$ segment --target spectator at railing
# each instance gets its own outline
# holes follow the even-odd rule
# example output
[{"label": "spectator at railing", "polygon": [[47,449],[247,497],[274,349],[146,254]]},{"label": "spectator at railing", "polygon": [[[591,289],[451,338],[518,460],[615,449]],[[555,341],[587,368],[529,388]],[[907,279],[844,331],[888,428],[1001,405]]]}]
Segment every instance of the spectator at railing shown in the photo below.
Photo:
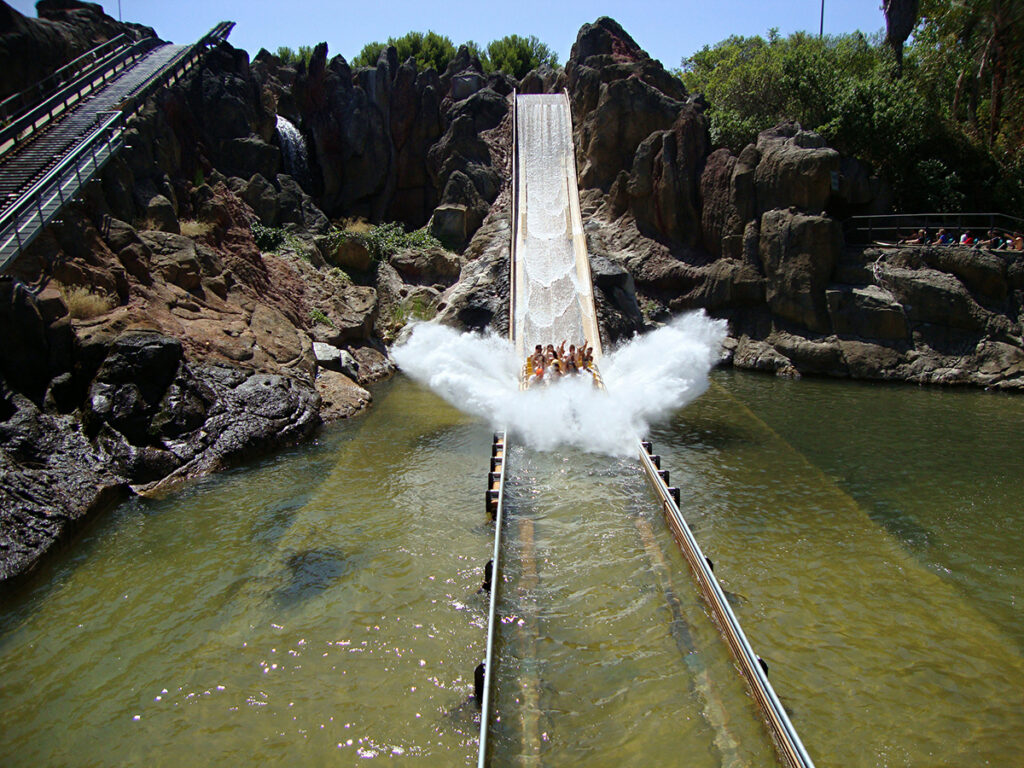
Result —
[{"label": "spectator at railing", "polygon": [[932,243],[932,245],[951,245],[955,243],[955,238],[943,227],[938,230],[936,238]]}]

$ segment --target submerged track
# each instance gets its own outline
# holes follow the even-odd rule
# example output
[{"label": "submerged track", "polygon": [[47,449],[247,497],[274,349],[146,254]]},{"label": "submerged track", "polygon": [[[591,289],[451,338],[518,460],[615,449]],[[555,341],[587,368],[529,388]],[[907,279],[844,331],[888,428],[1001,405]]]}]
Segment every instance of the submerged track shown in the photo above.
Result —
[{"label": "submerged track", "polygon": [[[569,98],[565,94],[513,95],[513,149],[510,337],[521,360],[535,344],[588,341],[593,347],[595,363],[602,354],[593,291],[578,195]],[[666,521],[691,570],[700,593],[760,711],[782,764],[794,768],[812,768],[813,764],[768,679],[765,665],[752,649],[722,589],[680,511],[678,490],[668,486],[668,475],[647,443],[638,443],[640,465],[653,486]],[[493,499],[496,523],[486,665],[483,670],[479,768],[489,764],[493,746],[488,737],[495,720],[495,671],[498,612],[502,583],[502,527],[509,524],[504,502],[509,446],[501,433],[501,484]],[[682,653],[689,647],[689,631],[651,527],[641,516],[636,518],[636,527],[672,615],[671,632]],[[525,748],[518,757],[520,764],[540,765],[538,730],[540,680],[532,676],[532,682],[524,682],[517,698]],[[716,733],[715,743],[722,765],[743,764],[735,755],[727,717],[713,691],[697,677],[693,683],[702,704],[702,716]],[[532,604],[537,580],[532,519],[518,521],[521,554],[530,554],[524,577],[520,576],[518,589]],[[519,620],[520,648],[533,647],[537,623],[527,615]]]}]

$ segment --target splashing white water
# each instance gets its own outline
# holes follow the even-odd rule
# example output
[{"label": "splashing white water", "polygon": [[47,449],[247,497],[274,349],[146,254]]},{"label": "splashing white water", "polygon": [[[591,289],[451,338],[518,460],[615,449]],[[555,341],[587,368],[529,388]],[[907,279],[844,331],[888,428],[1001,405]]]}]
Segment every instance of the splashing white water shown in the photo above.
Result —
[{"label": "splashing white water", "polygon": [[600,366],[607,391],[595,389],[589,376],[564,377],[547,386],[520,391],[518,383],[522,363],[507,340],[495,336],[460,333],[439,324],[416,324],[407,340],[393,349],[394,359],[406,374],[429,387],[458,409],[487,418],[494,428],[505,428],[534,448],[546,451],[564,444],[617,457],[633,454],[637,438],[645,434],[652,423],[664,418],[702,394],[708,386],[708,372],[717,361],[726,332],[725,321],[709,319],[702,311],[681,316],[654,332],[637,337],[604,357]]}]

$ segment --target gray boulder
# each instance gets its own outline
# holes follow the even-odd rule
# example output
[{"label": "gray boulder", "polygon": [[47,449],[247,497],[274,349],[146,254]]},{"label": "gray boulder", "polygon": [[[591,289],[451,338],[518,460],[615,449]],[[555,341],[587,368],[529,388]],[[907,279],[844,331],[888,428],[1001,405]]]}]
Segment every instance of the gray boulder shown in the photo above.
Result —
[{"label": "gray boulder", "polygon": [[829,333],[831,329],[825,290],[842,245],[841,229],[838,222],[826,217],[806,215],[791,209],[767,211],[761,218],[759,254],[766,278],[766,298],[772,313],[783,319],[799,324],[816,333]]},{"label": "gray boulder", "polygon": [[816,215],[824,210],[832,192],[833,178],[837,179],[840,168],[839,152],[825,146],[822,138],[818,134],[802,130],[797,123],[785,123],[760,133],[756,144],[760,159],[755,174],[755,182],[757,193],[757,210],[761,212],[793,206]]}]

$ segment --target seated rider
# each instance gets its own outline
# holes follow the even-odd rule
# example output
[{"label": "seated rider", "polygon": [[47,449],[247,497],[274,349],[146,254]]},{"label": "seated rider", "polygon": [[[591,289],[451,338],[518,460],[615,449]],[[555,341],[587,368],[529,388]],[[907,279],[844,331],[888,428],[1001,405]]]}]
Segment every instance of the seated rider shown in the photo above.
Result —
[{"label": "seated rider", "polygon": [[925,245],[929,243],[929,238],[926,230],[922,228],[918,230],[917,234],[913,237],[900,241],[900,244],[914,244]]},{"label": "seated rider", "polygon": [[988,239],[979,242],[979,246],[987,248],[996,249],[1002,248],[1004,244],[1003,240],[993,228],[988,231]]},{"label": "seated rider", "polygon": [[944,228],[939,228],[936,239],[932,244],[935,245],[951,245],[954,241],[953,236]]},{"label": "seated rider", "polygon": [[541,344],[537,344],[531,357],[529,358],[532,369],[539,367],[543,368],[545,361],[544,352]]}]

